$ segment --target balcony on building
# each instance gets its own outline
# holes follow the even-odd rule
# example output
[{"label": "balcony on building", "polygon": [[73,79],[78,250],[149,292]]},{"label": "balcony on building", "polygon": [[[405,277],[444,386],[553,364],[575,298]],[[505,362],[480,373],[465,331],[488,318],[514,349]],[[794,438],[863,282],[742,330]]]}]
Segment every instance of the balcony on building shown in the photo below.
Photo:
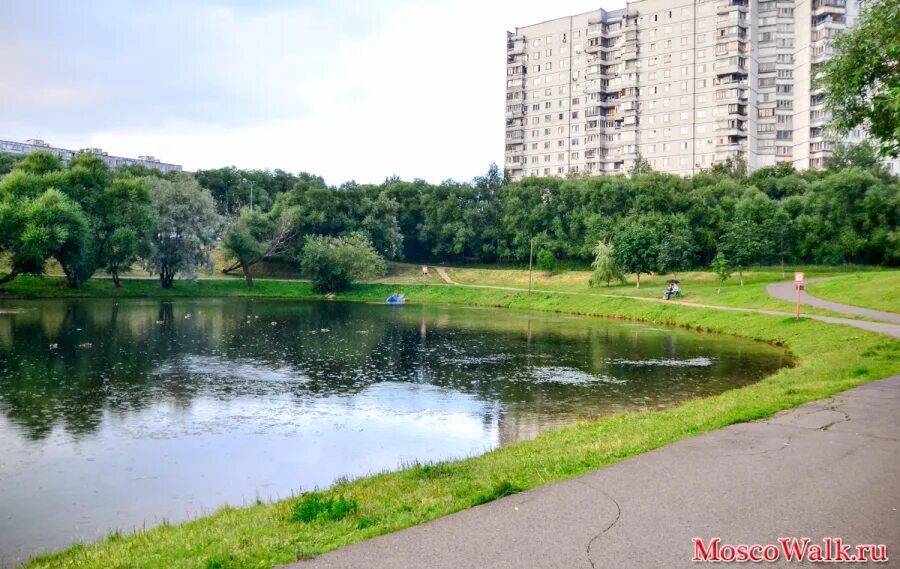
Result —
[{"label": "balcony on building", "polygon": [[731,103],[726,106],[726,115],[730,116],[739,117],[747,117],[747,105],[745,104]]},{"label": "balcony on building", "polygon": [[716,5],[716,10],[718,14],[727,14],[735,12],[747,12],[749,9],[749,0],[729,0],[731,1],[721,2]]},{"label": "balcony on building", "polygon": [[508,54],[507,59],[507,65],[526,65],[527,61],[527,56],[523,53],[518,53],[516,54]]},{"label": "balcony on building", "polygon": [[746,73],[736,73],[720,72],[713,80],[713,86],[749,87],[749,83]]},{"label": "balcony on building", "polygon": [[524,117],[517,118],[506,118],[506,126],[507,130],[512,129],[517,129],[522,128],[526,125],[526,121]]},{"label": "balcony on building", "polygon": [[526,43],[527,43],[524,37],[516,37],[512,32],[507,32],[507,50],[508,54],[513,54],[524,53],[527,46]]},{"label": "balcony on building", "polygon": [[731,135],[717,136],[716,141],[716,146],[717,150],[725,149],[746,150],[747,148],[747,137],[743,134],[739,134],[737,135]]},{"label": "balcony on building", "polygon": [[810,141],[822,141],[826,134],[824,126],[817,126],[815,127],[810,127],[809,131]]},{"label": "balcony on building", "polygon": [[608,79],[610,78],[608,70],[610,66],[606,65],[595,64],[588,67],[585,72],[585,79],[589,81],[596,80]]},{"label": "balcony on building", "polygon": [[505,166],[507,170],[515,170],[524,168],[525,161],[523,156],[506,156]]},{"label": "balcony on building", "polygon": [[725,41],[733,39],[745,40],[748,36],[748,24],[744,21],[740,21],[736,22],[728,22],[732,25],[717,28],[715,37],[717,41]]},{"label": "balcony on building", "polygon": [[810,126],[813,127],[823,126],[827,124],[831,121],[831,115],[827,111],[823,110],[816,110],[810,112]]},{"label": "balcony on building", "polygon": [[824,27],[828,27],[836,29],[841,29],[845,27],[846,23],[846,16],[843,14],[828,12],[824,13],[813,15],[811,19],[811,23],[814,28]]},{"label": "balcony on building", "polygon": [[846,14],[846,0],[812,0],[812,5],[813,17],[825,13]]},{"label": "balcony on building", "polygon": [[830,154],[831,148],[827,141],[819,141],[815,142],[810,142],[810,154],[820,156],[824,154]]},{"label": "balcony on building", "polygon": [[717,59],[714,64],[714,69],[718,78],[727,75],[733,76],[738,75],[746,75],[748,72],[747,58],[738,56],[731,56],[727,58]]},{"label": "balcony on building", "polygon": [[509,141],[524,140],[525,135],[525,131],[520,129],[521,130],[507,130],[506,135],[506,140]]},{"label": "balcony on building", "polygon": [[521,91],[525,90],[526,86],[526,79],[522,78],[516,78],[512,79],[507,79],[507,91]]},{"label": "balcony on building", "polygon": [[721,136],[748,137],[747,121],[739,119],[730,119],[717,122],[716,127],[716,134]]}]

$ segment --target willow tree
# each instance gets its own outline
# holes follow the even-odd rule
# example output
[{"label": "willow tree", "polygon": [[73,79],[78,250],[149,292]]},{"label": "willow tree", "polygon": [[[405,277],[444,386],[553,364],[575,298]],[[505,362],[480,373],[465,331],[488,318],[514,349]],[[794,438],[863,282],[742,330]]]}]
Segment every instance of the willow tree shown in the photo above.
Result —
[{"label": "willow tree", "polygon": [[198,266],[211,264],[210,254],[221,226],[221,218],[217,212],[215,203],[209,191],[202,189],[192,176],[181,174],[170,180],[151,177],[148,181],[155,209],[156,223],[153,233],[154,250],[151,259],[153,268],[158,274],[163,288],[171,288],[175,278],[179,274],[189,279],[195,279]]}]

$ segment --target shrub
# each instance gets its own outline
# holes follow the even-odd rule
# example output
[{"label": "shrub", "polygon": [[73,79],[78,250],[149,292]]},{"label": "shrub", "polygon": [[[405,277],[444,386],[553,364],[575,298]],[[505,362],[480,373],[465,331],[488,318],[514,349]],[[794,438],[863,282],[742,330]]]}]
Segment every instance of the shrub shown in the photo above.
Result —
[{"label": "shrub", "polygon": [[542,250],[538,253],[537,258],[536,265],[538,269],[550,273],[555,273],[557,270],[557,260],[555,256],[552,252],[546,250]]},{"label": "shrub", "polygon": [[336,237],[317,235],[307,237],[299,258],[303,271],[313,281],[313,289],[318,293],[347,291],[355,280],[373,278],[384,275],[386,271],[386,264],[384,259],[374,248],[366,235],[354,233],[346,236]]}]

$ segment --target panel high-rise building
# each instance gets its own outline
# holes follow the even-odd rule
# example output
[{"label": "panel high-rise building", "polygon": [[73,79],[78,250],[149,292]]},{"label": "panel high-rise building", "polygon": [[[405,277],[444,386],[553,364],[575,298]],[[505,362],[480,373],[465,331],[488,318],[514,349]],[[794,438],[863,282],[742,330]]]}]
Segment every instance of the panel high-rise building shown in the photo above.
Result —
[{"label": "panel high-rise building", "polygon": [[857,19],[859,10],[855,0],[637,0],[616,11],[597,10],[520,28],[507,34],[506,139],[505,166],[515,180],[528,176],[555,176],[627,172],[640,156],[658,171],[690,176],[734,156],[744,159],[751,170],[790,161],[797,169],[820,168],[830,150],[823,130],[829,119],[821,91],[813,83],[814,70],[831,55],[830,39]]}]

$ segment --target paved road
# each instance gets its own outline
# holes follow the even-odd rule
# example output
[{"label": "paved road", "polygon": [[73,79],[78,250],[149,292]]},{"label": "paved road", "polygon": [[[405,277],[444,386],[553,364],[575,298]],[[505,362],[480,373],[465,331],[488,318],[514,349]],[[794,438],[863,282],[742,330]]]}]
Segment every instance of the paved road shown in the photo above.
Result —
[{"label": "paved road", "polygon": [[[842,537],[847,544],[885,543],[892,561],[878,566],[900,568],[900,378],[895,376],[777,415],[768,421],[739,424],[676,443],[572,480],[549,485],[291,565],[291,569],[516,568],[534,569],[695,567],[691,538],[720,536],[724,543],[774,543],[778,537]],[[799,567],[812,565],[774,563],[766,567]]]},{"label": "paved road", "polygon": [[[805,291],[801,291],[800,296],[801,304],[829,310],[833,312],[848,314],[900,325],[900,314],[875,310],[832,302],[812,296]],[[791,302],[796,302],[796,292],[794,283],[790,281],[769,284],[766,289],[770,296]],[[826,278],[807,279],[806,284],[826,280]]]}]

